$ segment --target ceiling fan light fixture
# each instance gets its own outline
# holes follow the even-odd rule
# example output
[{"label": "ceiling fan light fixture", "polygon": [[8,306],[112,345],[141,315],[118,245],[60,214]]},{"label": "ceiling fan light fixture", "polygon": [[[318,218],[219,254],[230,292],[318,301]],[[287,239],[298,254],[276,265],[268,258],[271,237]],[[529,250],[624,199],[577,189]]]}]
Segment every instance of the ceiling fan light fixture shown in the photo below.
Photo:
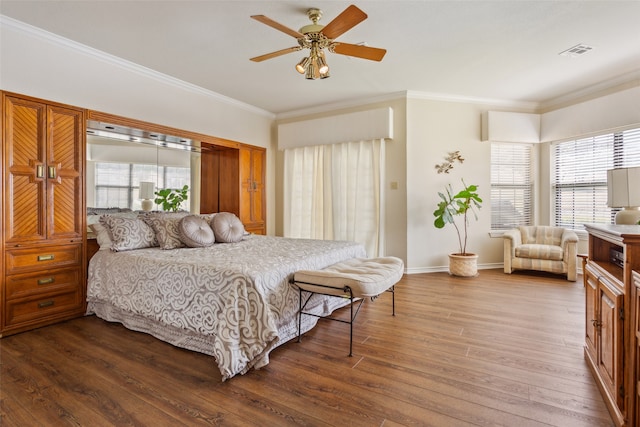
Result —
[{"label": "ceiling fan light fixture", "polygon": [[310,58],[309,57],[305,57],[295,66],[296,70],[301,74],[304,74],[310,62]]},{"label": "ceiling fan light fixture", "polygon": [[312,61],[308,66],[306,72],[305,78],[309,80],[314,80],[316,77],[316,72],[317,68],[315,64]]},{"label": "ceiling fan light fixture", "polygon": [[252,15],[251,18],[295,38],[299,45],[251,58],[250,61],[259,62],[304,49],[309,49],[309,54],[297,63],[295,67],[296,71],[310,80],[329,77],[329,67],[326,61],[324,49],[332,53],[376,61],[381,61],[386,53],[385,49],[375,48],[367,46],[363,43],[354,44],[339,42],[335,39],[366,19],[368,15],[354,5],[350,5],[327,25],[322,25],[318,23],[322,15],[322,10],[314,8],[308,10],[307,15],[312,23],[301,28],[298,32],[263,15]]},{"label": "ceiling fan light fixture", "polygon": [[326,62],[323,56],[318,56],[316,61],[318,68],[318,72],[322,75],[327,74],[329,71],[329,67]]}]

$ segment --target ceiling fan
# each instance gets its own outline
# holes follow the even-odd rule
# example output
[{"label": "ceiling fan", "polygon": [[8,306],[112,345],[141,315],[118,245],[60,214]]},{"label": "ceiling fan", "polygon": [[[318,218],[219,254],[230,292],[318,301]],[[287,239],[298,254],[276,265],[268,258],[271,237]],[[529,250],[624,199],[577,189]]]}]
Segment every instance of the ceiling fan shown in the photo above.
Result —
[{"label": "ceiling fan", "polygon": [[298,72],[305,75],[307,79],[325,78],[329,77],[329,70],[324,53],[324,49],[334,53],[376,61],[381,61],[386,53],[386,50],[362,45],[339,42],[335,39],[366,19],[367,15],[355,5],[351,5],[325,26],[317,23],[322,16],[322,10],[315,8],[307,9],[307,15],[312,23],[304,26],[297,31],[283,25],[263,15],[254,15],[250,17],[297,39],[299,45],[252,58],[251,61],[259,62],[304,49],[309,49],[309,56],[305,56],[295,67]]}]

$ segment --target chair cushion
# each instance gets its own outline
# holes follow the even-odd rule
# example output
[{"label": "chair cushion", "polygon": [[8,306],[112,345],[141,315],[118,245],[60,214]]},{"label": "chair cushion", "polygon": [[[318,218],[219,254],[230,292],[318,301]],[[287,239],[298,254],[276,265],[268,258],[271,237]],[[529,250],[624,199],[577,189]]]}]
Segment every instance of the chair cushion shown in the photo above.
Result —
[{"label": "chair cushion", "polygon": [[[403,261],[395,257],[382,257],[380,258],[354,258],[331,265],[321,270],[302,270],[294,273],[294,282],[301,288],[308,291],[336,295],[345,295],[343,288],[349,285],[355,297],[371,297],[379,295],[397,283],[402,277],[404,269]],[[314,286],[314,284],[326,286]]]},{"label": "chair cushion", "polygon": [[519,226],[522,236],[522,244],[533,244],[552,245],[561,246],[562,236],[564,232],[564,228],[560,227],[544,226]]},{"label": "chair cushion", "polygon": [[560,246],[539,244],[523,244],[515,248],[515,256],[519,258],[527,258],[549,260],[555,260],[559,261],[563,260],[563,251]]}]

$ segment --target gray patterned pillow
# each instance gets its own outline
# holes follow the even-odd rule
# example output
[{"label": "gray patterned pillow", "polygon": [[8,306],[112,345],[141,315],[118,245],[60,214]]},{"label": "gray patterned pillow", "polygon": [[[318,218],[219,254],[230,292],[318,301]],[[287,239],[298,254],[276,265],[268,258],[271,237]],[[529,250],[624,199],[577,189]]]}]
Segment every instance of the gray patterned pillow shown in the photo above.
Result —
[{"label": "gray patterned pillow", "polygon": [[128,218],[116,217],[108,215],[103,215],[100,220],[100,224],[107,228],[112,242],[111,251],[123,251],[158,246],[154,231],[151,227],[139,218],[132,219]]},{"label": "gray patterned pillow", "polygon": [[[131,211],[122,211],[120,212],[109,213],[108,215],[127,218],[138,218],[138,213]],[[87,226],[99,223],[100,217],[105,214],[87,214]],[[96,209],[98,208],[93,208]]]},{"label": "gray patterned pillow", "polygon": [[158,216],[151,216],[144,218],[144,221],[151,226],[155,233],[160,248],[166,250],[184,247],[185,245],[180,237],[179,227],[180,217],[174,216],[156,215]]},{"label": "gray patterned pillow", "polygon": [[213,245],[215,238],[213,231],[207,221],[200,216],[194,215],[189,215],[180,220],[179,225],[179,231],[181,240],[189,247],[207,247]]},{"label": "gray patterned pillow", "polygon": [[228,212],[220,212],[215,215],[211,221],[211,227],[214,233],[216,242],[228,243],[232,243],[241,241],[245,233],[244,227],[241,221],[235,214]]}]

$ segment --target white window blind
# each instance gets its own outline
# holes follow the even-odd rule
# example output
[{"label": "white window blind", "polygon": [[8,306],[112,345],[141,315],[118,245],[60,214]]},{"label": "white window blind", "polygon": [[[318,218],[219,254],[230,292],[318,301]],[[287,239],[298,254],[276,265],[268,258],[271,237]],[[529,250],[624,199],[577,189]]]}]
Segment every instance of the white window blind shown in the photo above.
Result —
[{"label": "white window blind", "polygon": [[533,213],[532,149],[532,144],[502,143],[492,143],[491,148],[491,209],[492,229],[496,230],[513,228],[522,225],[531,225]]},{"label": "white window blind", "polygon": [[554,167],[553,182],[555,225],[573,229],[582,229],[584,223],[612,223],[616,211],[606,206],[607,200],[607,169],[640,166],[640,128],[628,130],[553,144],[553,163]]}]

